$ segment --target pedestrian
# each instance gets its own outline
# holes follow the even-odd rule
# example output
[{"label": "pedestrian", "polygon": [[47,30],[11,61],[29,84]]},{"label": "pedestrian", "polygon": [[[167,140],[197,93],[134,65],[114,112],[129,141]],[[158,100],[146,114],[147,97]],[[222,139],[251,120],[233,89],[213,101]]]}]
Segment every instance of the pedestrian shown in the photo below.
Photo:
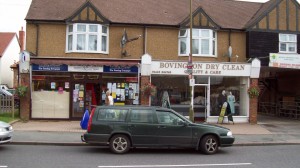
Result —
[{"label": "pedestrian", "polygon": [[114,104],[113,97],[111,95],[110,91],[108,90],[107,89],[105,101],[105,105],[109,105],[107,106],[112,105]]}]

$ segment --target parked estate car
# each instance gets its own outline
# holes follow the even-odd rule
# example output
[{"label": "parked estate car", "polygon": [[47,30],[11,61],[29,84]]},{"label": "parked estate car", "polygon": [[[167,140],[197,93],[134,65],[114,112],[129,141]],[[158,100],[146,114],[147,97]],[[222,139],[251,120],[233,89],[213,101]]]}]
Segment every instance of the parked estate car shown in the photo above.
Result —
[{"label": "parked estate car", "polygon": [[90,116],[88,124],[87,132],[81,136],[83,142],[91,144],[108,145],[111,151],[118,154],[122,154],[127,152],[134,147],[158,147],[156,148],[167,147],[192,148],[201,151],[206,154],[213,154],[217,152],[219,147],[223,147],[232,146],[235,139],[229,129],[215,125],[205,124],[199,124],[193,123],[183,116],[173,110],[161,107],[143,106],[98,106],[92,110]]},{"label": "parked estate car", "polygon": [[1,121],[0,122],[0,144],[8,143],[12,140],[12,136],[13,130],[12,126],[5,122]]}]

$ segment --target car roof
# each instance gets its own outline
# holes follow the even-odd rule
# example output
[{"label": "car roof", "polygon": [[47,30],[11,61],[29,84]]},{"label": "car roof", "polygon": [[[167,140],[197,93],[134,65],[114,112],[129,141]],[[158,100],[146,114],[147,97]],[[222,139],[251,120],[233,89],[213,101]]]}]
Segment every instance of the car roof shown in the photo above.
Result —
[{"label": "car roof", "polygon": [[166,111],[171,111],[171,109],[165,108],[158,106],[154,106],[138,105],[127,105],[125,106],[98,106],[95,108],[100,109],[109,109],[107,108],[112,109],[155,109],[161,111],[161,110]]}]

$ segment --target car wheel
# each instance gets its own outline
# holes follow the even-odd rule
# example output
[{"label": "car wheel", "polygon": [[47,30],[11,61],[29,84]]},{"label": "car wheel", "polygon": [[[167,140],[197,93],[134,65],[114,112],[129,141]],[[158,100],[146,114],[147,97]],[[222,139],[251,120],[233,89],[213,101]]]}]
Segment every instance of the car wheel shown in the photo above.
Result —
[{"label": "car wheel", "polygon": [[204,137],[203,138],[200,143],[200,149],[203,153],[208,154],[213,154],[217,152],[218,150],[218,141],[216,137],[212,135],[208,135]]},{"label": "car wheel", "polygon": [[130,148],[131,144],[129,138],[125,135],[124,135],[119,134],[115,135],[111,138],[110,143],[110,149],[113,153],[122,154],[128,152]]}]

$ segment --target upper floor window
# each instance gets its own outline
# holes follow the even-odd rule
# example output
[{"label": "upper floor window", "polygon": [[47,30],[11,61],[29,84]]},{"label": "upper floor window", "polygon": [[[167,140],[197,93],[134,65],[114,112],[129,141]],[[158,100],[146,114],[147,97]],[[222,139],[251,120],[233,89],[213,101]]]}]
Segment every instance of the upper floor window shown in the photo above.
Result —
[{"label": "upper floor window", "polygon": [[279,52],[288,53],[296,53],[297,51],[297,35],[293,34],[279,34]]},{"label": "upper floor window", "polygon": [[[216,34],[217,33],[212,30],[208,29],[193,29],[192,32],[192,52],[193,56],[216,56]],[[181,29],[179,32],[179,38],[178,36],[179,42],[178,41],[179,47],[179,55],[181,56],[185,56],[189,55],[190,51],[190,30],[188,29]]]},{"label": "upper floor window", "polygon": [[67,52],[76,52],[95,53],[108,53],[108,27],[103,25],[95,24],[86,24],[78,23],[76,24],[72,24],[67,26],[67,46],[66,48]]}]

